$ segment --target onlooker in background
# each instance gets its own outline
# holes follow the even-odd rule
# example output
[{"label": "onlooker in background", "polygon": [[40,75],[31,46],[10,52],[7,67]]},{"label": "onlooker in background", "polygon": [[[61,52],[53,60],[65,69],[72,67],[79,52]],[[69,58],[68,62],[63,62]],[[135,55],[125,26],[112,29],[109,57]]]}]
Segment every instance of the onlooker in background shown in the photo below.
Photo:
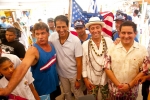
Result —
[{"label": "onlooker in background", "polygon": [[89,39],[90,39],[91,35],[86,33],[86,30],[84,22],[81,20],[76,20],[74,23],[74,28],[76,31],[78,35],[79,40],[80,38],[81,44],[85,41]]},{"label": "onlooker in background", "polygon": [[23,30],[20,25],[16,22],[15,23],[14,21],[13,26],[18,29],[21,33],[21,37],[19,38],[19,42],[23,44],[26,50],[27,50],[29,45],[27,35]]},{"label": "onlooker in background", "polygon": [[33,26],[30,26],[30,29],[32,40],[33,43],[32,44],[36,43],[36,39],[35,34],[33,30]]},{"label": "onlooker in background", "polygon": [[53,18],[48,18],[47,21],[49,28],[49,33],[51,34],[55,31],[54,20]]},{"label": "onlooker in background", "polygon": [[16,29],[12,27],[9,28],[7,28],[5,35],[7,41],[2,43],[2,51],[3,49],[5,53],[8,53],[13,54],[17,56],[22,60],[24,58],[25,54],[25,50],[24,45],[17,40],[16,39],[17,34],[16,36],[17,32],[16,34]]},{"label": "onlooker in background", "polygon": [[42,22],[42,19],[38,19],[38,22]]},{"label": "onlooker in background", "polygon": [[6,17],[5,16],[1,16],[0,28],[7,28],[8,26],[7,22],[6,21]]},{"label": "onlooker in background", "polygon": [[139,25],[139,19],[138,15],[139,11],[138,10],[134,10],[133,17],[132,16],[132,21],[137,25]]},{"label": "onlooker in background", "polygon": [[25,23],[20,20],[22,19],[17,18],[16,20],[21,27],[25,30],[26,30],[26,28]]},{"label": "onlooker in background", "polygon": [[139,24],[140,26],[140,20],[138,16],[139,12],[139,10],[134,10],[132,20],[137,26],[137,36],[136,36],[139,41],[140,37],[140,29]]},{"label": "onlooker in background", "polygon": [[127,17],[127,21],[132,21],[132,18],[129,14]]},{"label": "onlooker in background", "polygon": [[[69,14],[65,14],[66,17],[69,18],[68,15]],[[68,18],[68,20],[69,20],[69,19]]]},{"label": "onlooker in background", "polygon": [[[112,32],[113,33],[112,40],[115,41],[118,37],[119,39],[119,32],[120,30],[119,29],[121,24],[127,20],[127,18],[123,15],[125,14],[120,14],[118,17],[117,15],[114,21],[115,21],[115,28],[117,29]],[[135,36],[135,41],[138,42],[138,40]]]},{"label": "onlooker in background", "polygon": [[12,17],[8,17],[8,24],[9,26],[13,26],[13,21]]}]

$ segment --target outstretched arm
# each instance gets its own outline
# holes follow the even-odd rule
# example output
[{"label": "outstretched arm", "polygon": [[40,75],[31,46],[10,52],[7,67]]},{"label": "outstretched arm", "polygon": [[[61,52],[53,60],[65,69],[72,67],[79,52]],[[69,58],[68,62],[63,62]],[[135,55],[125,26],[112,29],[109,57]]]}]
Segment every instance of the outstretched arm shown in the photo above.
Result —
[{"label": "outstretched arm", "polygon": [[2,89],[0,89],[0,95],[4,95],[5,96],[11,93],[20,82],[25,75],[28,70],[36,58],[36,53],[38,52],[36,48],[35,47],[31,47],[31,49],[30,47],[26,53],[25,57],[22,62],[16,69],[13,74],[9,82],[9,83],[6,88]]}]

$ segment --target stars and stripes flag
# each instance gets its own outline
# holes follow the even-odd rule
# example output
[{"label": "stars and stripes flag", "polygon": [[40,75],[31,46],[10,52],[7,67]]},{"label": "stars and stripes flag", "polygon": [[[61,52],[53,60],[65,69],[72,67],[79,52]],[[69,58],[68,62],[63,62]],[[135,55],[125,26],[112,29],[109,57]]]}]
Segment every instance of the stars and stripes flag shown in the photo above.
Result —
[{"label": "stars and stripes flag", "polygon": [[91,0],[93,1],[92,5],[93,3],[93,6],[91,6],[94,12],[92,13],[88,13],[82,10],[82,9],[79,5],[75,0],[72,0],[72,13],[71,24],[72,28],[74,25],[74,21],[78,20],[82,20],[86,23],[84,24],[88,23],[89,19],[94,16],[97,16],[98,17],[105,22],[106,25],[105,26],[103,29],[103,34],[106,36],[111,37],[112,35],[112,27],[114,16],[112,12],[103,12],[99,13],[97,10],[96,0]]},{"label": "stars and stripes flag", "polygon": [[111,37],[112,39],[112,32],[113,24],[114,16],[112,12],[107,11],[105,12],[100,12],[101,16],[103,17],[103,21],[105,24],[105,25],[102,30],[104,36]]}]

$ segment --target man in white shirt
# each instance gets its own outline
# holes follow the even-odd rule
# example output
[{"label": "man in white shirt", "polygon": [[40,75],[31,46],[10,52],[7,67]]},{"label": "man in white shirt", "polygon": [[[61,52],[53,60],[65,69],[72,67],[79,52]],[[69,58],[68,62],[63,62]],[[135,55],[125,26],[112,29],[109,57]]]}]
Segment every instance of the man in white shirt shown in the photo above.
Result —
[{"label": "man in white shirt", "polygon": [[[103,88],[99,86],[101,85],[106,86],[106,79],[105,74],[103,69],[104,63],[104,54],[105,54],[107,49],[113,42],[110,38],[101,36],[102,28],[104,26],[104,22],[100,21],[101,20],[97,17],[93,17],[91,18],[90,18],[89,22],[85,25],[89,30],[91,34],[91,38],[83,43],[82,48],[83,46],[83,56],[82,63],[83,61],[82,68],[82,75],[84,79],[85,85],[86,85],[88,94],[92,94],[96,96],[94,97],[98,99],[96,100],[100,100],[104,99],[105,100],[107,97],[107,92],[106,95],[100,93],[102,92],[98,92],[100,87],[100,90]],[[108,89],[104,90],[107,91],[107,90]]]},{"label": "man in white shirt", "polygon": [[55,25],[56,32],[50,35],[49,41],[53,44],[56,50],[57,60],[58,64],[57,65],[57,69],[60,80],[63,88],[66,100],[72,100],[71,91],[71,89],[74,94],[76,100],[78,97],[83,96],[83,93],[81,89],[81,81],[82,63],[82,48],[81,43],[78,37],[75,36],[68,31],[69,20],[68,19],[66,16],[60,15],[61,16],[57,16],[54,21]]},{"label": "man in white shirt", "polygon": [[138,43],[134,41],[134,39],[136,36],[136,24],[130,21],[127,21],[120,25],[120,31],[119,35],[121,42],[117,45],[113,45],[108,49],[108,53],[105,57],[105,66],[104,64],[105,71],[110,80],[109,81],[109,95],[111,99],[112,100],[136,100],[138,93],[138,88],[139,84],[137,85],[136,86],[135,80],[139,77],[141,77],[145,75],[148,70],[147,62],[147,58],[148,54],[146,48]]}]

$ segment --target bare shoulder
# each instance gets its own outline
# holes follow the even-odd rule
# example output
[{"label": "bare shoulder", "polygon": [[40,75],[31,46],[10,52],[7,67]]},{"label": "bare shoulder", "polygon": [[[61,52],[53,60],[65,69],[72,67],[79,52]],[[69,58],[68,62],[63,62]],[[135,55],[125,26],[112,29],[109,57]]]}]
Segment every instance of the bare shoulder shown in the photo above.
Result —
[{"label": "bare shoulder", "polygon": [[31,46],[31,48],[30,46],[26,52],[26,55],[24,56],[35,56],[37,60],[38,56],[39,58],[39,53],[37,48],[33,46]]}]

